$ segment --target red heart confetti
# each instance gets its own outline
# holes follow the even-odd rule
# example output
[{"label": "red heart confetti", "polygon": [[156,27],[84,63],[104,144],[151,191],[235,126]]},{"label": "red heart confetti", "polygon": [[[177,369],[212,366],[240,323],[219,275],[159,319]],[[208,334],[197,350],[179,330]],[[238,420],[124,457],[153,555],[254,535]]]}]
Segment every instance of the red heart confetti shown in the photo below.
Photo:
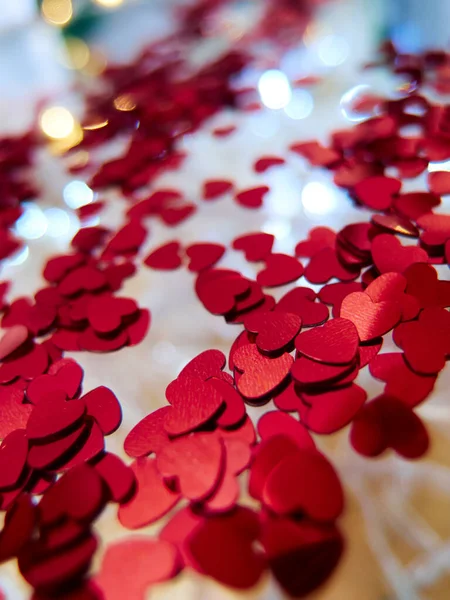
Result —
[{"label": "red heart confetti", "polygon": [[319,328],[315,328],[301,333],[296,339],[295,345],[298,352],[314,360],[330,364],[344,365],[350,363],[356,358],[359,342],[357,327],[348,319],[344,318],[337,318],[326,323]]},{"label": "red heart confetti", "polygon": [[144,261],[144,264],[151,268],[159,270],[174,270],[181,266],[182,262],[180,254],[180,242],[175,241],[164,244],[150,253]]},{"label": "red heart confetti", "polygon": [[263,203],[263,199],[265,195],[269,192],[269,187],[265,186],[261,186],[259,187],[253,188],[246,190],[240,192],[235,195],[235,199],[238,204],[246,208],[259,208]]},{"label": "red heart confetti", "polygon": [[270,254],[265,260],[265,269],[259,272],[257,276],[257,282],[264,287],[274,287],[286,284],[299,279],[302,275],[304,270],[302,264],[295,258],[285,254]]},{"label": "red heart confetti", "polygon": [[274,156],[267,156],[259,159],[254,163],[254,169],[256,173],[262,173],[266,171],[272,167],[282,165],[286,162],[283,158]]},{"label": "red heart confetti", "polygon": [[260,354],[255,344],[249,344],[238,349],[234,355],[234,364],[237,369],[244,373],[238,378],[237,385],[239,391],[245,398],[252,399],[260,399],[274,391],[288,376],[293,360],[289,354],[285,353],[279,357],[270,359]]},{"label": "red heart confetti", "polygon": [[258,233],[250,233],[235,239],[232,244],[234,249],[244,251],[247,261],[252,262],[256,262],[265,259],[271,252],[275,238],[272,234],[256,232]]},{"label": "red heart confetti", "polygon": [[199,272],[212,266],[218,262],[225,252],[225,247],[219,244],[205,243],[200,244],[194,244],[186,248],[186,253],[190,260],[188,267],[189,270],[193,272]]},{"label": "red heart confetti", "polygon": [[388,332],[399,322],[402,311],[402,305],[397,301],[384,301],[374,303],[368,294],[361,292],[354,292],[344,298],[341,307],[340,313],[342,317],[353,322],[357,329],[360,340],[363,342],[372,340]]}]

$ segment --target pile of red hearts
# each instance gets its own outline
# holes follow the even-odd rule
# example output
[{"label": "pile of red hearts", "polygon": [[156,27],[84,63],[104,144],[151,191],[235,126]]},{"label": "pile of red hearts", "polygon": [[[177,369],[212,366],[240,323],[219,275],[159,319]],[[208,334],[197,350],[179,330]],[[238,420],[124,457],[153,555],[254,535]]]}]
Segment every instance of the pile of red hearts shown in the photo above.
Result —
[{"label": "pile of red hearts", "polygon": [[[108,352],[139,343],[147,333],[151,314],[131,299],[116,294],[141,265],[139,253],[149,234],[148,218],[158,218],[170,228],[189,218],[198,207],[174,189],[143,189],[165,168],[177,169],[183,158],[175,142],[184,133],[193,131],[224,106],[236,106],[239,94],[231,85],[232,76],[241,70],[247,59],[234,52],[181,81],[182,62],[168,52],[172,39],[147,50],[135,64],[107,70],[104,79],[109,88],[102,97],[89,98],[84,146],[99,145],[121,133],[131,132],[126,155],[102,165],[90,179],[95,188],[118,185],[130,200],[125,223],[115,231],[99,226],[81,228],[72,241],[72,252],[49,259],[43,273],[48,284],[31,298],[3,300],[9,285],[1,284],[2,325],[7,331],[0,343],[0,499],[7,516],[0,537],[0,562],[17,558],[20,572],[35,590],[34,599],[143,599],[149,586],[173,578],[185,567],[237,589],[252,588],[268,569],[291,596],[306,596],[330,576],[340,559],[344,544],[337,523],[344,506],[343,486],[328,459],[316,447],[313,435],[331,434],[350,424],[350,443],[359,454],[372,458],[390,449],[408,459],[422,457],[429,445],[428,433],[414,408],[428,397],[450,354],[450,282],[440,280],[435,266],[450,260],[450,217],[436,210],[450,189],[448,172],[429,172],[427,191],[402,193],[402,180],[422,173],[432,161],[450,159],[447,107],[434,105],[416,92],[421,83],[437,75],[437,90],[447,89],[448,54],[432,53],[407,59],[388,47],[384,56],[411,79],[410,91],[401,100],[377,101],[378,115],[346,131],[335,132],[328,147],[314,141],[291,144],[289,157],[260,156],[252,166],[257,175],[273,168],[287,168],[296,155],[334,172],[335,184],[348,190],[355,203],[373,211],[371,222],[354,223],[337,232],[318,226],[296,245],[295,256],[273,252],[274,236],[257,231],[238,237],[226,246],[198,241],[185,247],[176,239],[152,250],[142,262],[151,269],[174,270],[185,264],[193,274],[196,294],[207,311],[243,326],[230,349],[227,373],[224,353],[211,349],[195,357],[166,389],[167,404],[139,421],[125,438],[124,451],[135,460],[129,465],[105,451],[104,438],[119,427],[123,411],[112,391],[101,386],[81,396],[82,368],[73,360],[63,358],[64,351]],[[29,164],[34,141],[27,137],[1,142],[6,167],[0,169],[5,201],[0,215],[6,236],[0,259],[17,248],[7,228],[20,216],[19,202],[33,193],[17,169]],[[136,530],[170,517],[157,535],[126,538],[106,547],[98,574],[88,574],[97,546],[94,522],[108,503],[117,503],[117,519],[125,529]],[[263,205],[268,186],[239,189],[233,182],[217,178],[201,182],[204,202],[231,196],[240,208],[255,209]],[[248,262],[261,264],[255,280],[217,265],[226,252],[243,252]],[[367,393],[356,381],[362,369],[385,383],[384,394],[367,402]],[[318,293],[305,286],[290,288],[277,302],[265,289],[297,282],[304,276],[309,283],[322,286]],[[262,413],[255,428],[245,406],[259,407],[272,400],[277,410]],[[180,29],[186,42],[200,35],[187,14]],[[241,505],[242,473],[246,471],[253,509]],[[380,354],[384,336],[391,332],[400,352]],[[204,1],[194,7],[204,16],[222,3]],[[414,138],[403,135],[406,125],[420,126],[422,134]],[[276,27],[296,8],[284,3]],[[212,132],[220,140],[234,131],[231,125]],[[79,214],[95,214],[102,203]],[[308,14],[301,2],[296,16]],[[396,169],[397,177],[386,176],[386,169]]]}]

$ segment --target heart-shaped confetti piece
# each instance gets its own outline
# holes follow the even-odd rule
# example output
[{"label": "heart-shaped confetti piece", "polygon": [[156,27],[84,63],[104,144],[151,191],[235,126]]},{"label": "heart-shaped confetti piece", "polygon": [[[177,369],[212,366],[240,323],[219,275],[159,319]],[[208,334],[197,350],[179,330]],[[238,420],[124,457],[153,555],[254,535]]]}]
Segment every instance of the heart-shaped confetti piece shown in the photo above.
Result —
[{"label": "heart-shaped confetti piece", "polygon": [[322,326],[300,333],[296,339],[295,345],[298,352],[311,359],[333,365],[345,365],[351,363],[355,358],[357,354],[359,342],[358,332],[355,326],[349,319],[343,318],[338,318],[329,321]]}]

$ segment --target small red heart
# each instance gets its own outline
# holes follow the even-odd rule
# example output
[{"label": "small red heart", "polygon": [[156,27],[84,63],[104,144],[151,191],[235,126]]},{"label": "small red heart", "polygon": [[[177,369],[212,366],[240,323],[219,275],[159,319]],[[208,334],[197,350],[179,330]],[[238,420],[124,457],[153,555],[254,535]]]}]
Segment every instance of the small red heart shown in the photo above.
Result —
[{"label": "small red heart", "polygon": [[417,405],[427,397],[431,392],[436,381],[436,376],[425,376],[414,372],[407,364],[402,353],[386,353],[377,355],[370,363],[369,368],[372,375],[376,378],[386,382],[385,393],[390,396],[396,397],[408,406],[412,408]]},{"label": "small red heart", "polygon": [[92,298],[87,307],[87,318],[91,326],[97,333],[104,334],[111,333],[121,326],[123,318],[133,316],[138,310],[137,304],[133,299],[116,297],[111,294],[106,294]]},{"label": "small red heart", "polygon": [[255,161],[254,166],[254,170],[258,173],[262,173],[266,171],[270,168],[274,166],[279,166],[285,164],[285,160],[282,158],[274,156],[265,156]]},{"label": "small red heart", "polygon": [[80,366],[72,359],[61,359],[50,367],[49,373],[41,375],[32,380],[27,389],[27,398],[33,404],[39,404],[50,391],[63,390],[68,398],[72,398],[76,396],[81,386],[84,373]]},{"label": "small red heart", "polygon": [[272,359],[262,355],[258,350],[256,344],[248,344],[238,349],[235,353],[233,358],[235,368],[242,372],[237,382],[238,391],[246,398],[251,399],[257,399],[262,398],[272,392],[285,380],[288,375],[294,359],[287,352],[278,357]]},{"label": "small red heart", "polygon": [[217,269],[211,269],[200,273],[197,279],[195,288],[197,295],[208,311],[214,314],[225,314],[231,311],[235,307],[238,297],[242,297],[250,289],[250,281],[244,278],[238,273],[234,271]]},{"label": "small red heart", "polygon": [[149,414],[136,424],[126,437],[124,443],[124,449],[127,454],[132,457],[139,458],[151,454],[152,452],[159,453],[162,448],[169,442],[169,438],[164,426],[166,416],[171,409],[171,406],[165,406]]},{"label": "small red heart", "polygon": [[302,390],[310,388],[322,388],[327,385],[340,383],[342,379],[352,376],[356,377],[359,370],[357,365],[333,365],[317,362],[302,356],[294,361],[291,370],[291,374],[293,378],[299,385]]},{"label": "small red heart", "polygon": [[244,207],[249,208],[258,208],[262,205],[264,196],[269,192],[269,186],[258,186],[260,187],[253,188],[240,192],[235,195],[235,199],[238,204]]},{"label": "small red heart", "polygon": [[179,241],[171,241],[159,247],[150,253],[144,261],[144,264],[151,268],[159,270],[174,270],[181,266],[182,260],[180,255],[181,247]]},{"label": "small red heart", "polygon": [[291,438],[299,448],[315,448],[314,441],[308,431],[303,424],[289,415],[278,411],[271,411],[266,413],[259,419],[257,427],[260,436],[262,440],[270,439],[275,436],[285,436]]},{"label": "small red heart", "polygon": [[187,433],[208,422],[219,410],[222,407],[223,401],[222,397],[209,382],[204,382],[200,379],[196,377],[183,376],[172,382],[166,389],[166,397],[172,406],[172,410],[167,413],[165,417],[165,428],[168,434],[173,436]]},{"label": "small red heart", "polygon": [[338,530],[333,526],[319,524],[305,519],[297,520],[286,518],[269,518],[264,522],[261,537],[261,542],[265,550],[271,571],[278,582],[290,597],[305,597],[315,590],[328,579],[338,564],[344,548],[344,541]]},{"label": "small red heart", "polygon": [[300,418],[307,428],[316,433],[321,434],[331,434],[341,429],[351,422],[366,401],[367,393],[357,385],[351,384],[344,387],[329,390],[324,393],[313,394],[302,393],[302,404],[299,409]]},{"label": "small red heart", "polygon": [[205,381],[213,377],[219,377],[225,365],[226,361],[225,355],[220,350],[210,349],[199,354],[186,365],[181,371],[178,377],[179,378],[186,376],[191,377],[197,377]]},{"label": "small red heart", "polygon": [[212,180],[208,181],[205,181],[203,185],[203,199],[207,201],[215,200],[217,198],[232,190],[233,188],[233,184],[231,181],[223,180]]},{"label": "small red heart", "polygon": [[361,342],[369,341],[381,336],[388,332],[399,322],[402,312],[402,305],[397,301],[385,301],[374,303],[368,295],[364,292],[355,292],[345,297],[342,303],[340,312],[341,316],[353,322],[358,332]]},{"label": "small red heart", "polygon": [[246,318],[244,322],[244,326],[249,332],[257,334],[256,340],[256,344],[261,351],[268,353],[287,348],[292,342],[300,330],[302,322],[299,316],[295,314],[279,312],[259,312]]},{"label": "small red heart", "polygon": [[219,484],[224,465],[225,453],[224,445],[215,434],[207,433],[202,433],[175,439],[171,444],[164,447],[156,459],[157,468],[163,477],[171,479],[176,478],[182,495],[187,498],[194,501],[200,501],[212,494]]},{"label": "small red heart", "polygon": [[62,434],[69,430],[82,420],[86,410],[86,406],[83,400],[65,401],[65,393],[58,390],[47,396],[44,402],[40,402],[32,411],[28,420],[26,429],[29,440],[43,440],[57,436]]},{"label": "small red heart", "polygon": [[[109,600],[120,600],[127,597],[137,600],[143,600],[149,587],[153,584],[165,581],[174,577],[178,570],[179,564],[179,559],[176,547],[169,542],[148,537],[136,537],[124,539],[108,545],[103,558],[100,570],[95,579],[102,591]],[[127,578],[123,578],[122,572],[127,572]]]},{"label": "small red heart", "polygon": [[263,260],[271,253],[272,247],[275,239],[273,235],[267,233],[250,233],[236,238],[233,242],[233,249],[244,251],[247,261],[252,262]]},{"label": "small red heart", "polygon": [[354,324],[349,320],[344,318],[337,318],[329,321],[322,326],[305,331],[298,335],[295,343],[297,351],[311,359],[330,364],[345,365],[351,363],[357,355],[359,343],[358,331]]},{"label": "small red heart", "polygon": [[221,396],[226,406],[225,410],[220,415],[217,419],[217,424],[221,427],[228,427],[233,426],[242,421],[246,413],[245,405],[242,398],[233,386],[233,385],[224,380],[213,377],[209,381],[209,382]]},{"label": "small red heart", "polygon": [[413,223],[407,219],[401,216],[393,214],[386,215],[374,214],[371,219],[372,223],[393,233],[410,237],[419,237],[419,231]]},{"label": "small red heart", "polygon": [[319,299],[326,304],[329,304],[333,306],[333,317],[338,318],[340,315],[340,310],[343,299],[350,294],[357,291],[364,291],[361,282],[337,282],[339,283],[334,283],[323,286],[319,293]]},{"label": "small red heart", "polygon": [[175,226],[179,224],[191,216],[197,209],[196,205],[192,204],[187,204],[177,207],[164,208],[160,211],[160,215],[165,224],[169,226]]},{"label": "small red heart", "polygon": [[187,247],[186,252],[187,256],[191,259],[187,269],[192,272],[199,272],[212,266],[218,262],[225,252],[225,248],[222,244],[204,243],[198,243]]},{"label": "small red heart", "polygon": [[378,210],[383,211],[389,209],[393,202],[394,198],[400,191],[402,183],[397,179],[383,176],[379,176],[369,177],[357,183],[354,188],[355,195],[362,204],[373,210]]},{"label": "small red heart", "polygon": [[111,390],[103,385],[92,390],[83,396],[82,400],[85,402],[88,414],[94,418],[98,424],[104,435],[108,435],[117,430],[121,423],[122,419],[122,410],[119,401]]},{"label": "small red heart", "polygon": [[274,254],[271,254],[265,258],[265,268],[257,274],[257,282],[264,287],[274,287],[286,284],[294,281],[300,278],[304,271],[303,266],[296,258],[285,254],[278,253]]},{"label": "small red heart", "polygon": [[377,456],[389,448],[406,458],[410,459],[419,458],[427,451],[429,444],[429,439],[427,431],[419,417],[415,414],[413,410],[397,399],[386,395],[382,395],[364,406],[353,422],[350,437],[351,444],[357,452],[365,456]]},{"label": "small red heart", "polygon": [[323,324],[329,318],[329,308],[320,302],[315,302],[316,296],[315,292],[309,288],[297,287],[288,292],[279,300],[274,309],[275,312],[281,311],[287,313],[292,313],[297,315],[301,318],[302,326],[307,327],[315,326]]},{"label": "small red heart", "polygon": [[418,226],[424,230],[421,235],[421,241],[425,244],[431,246],[439,246],[445,244],[450,237],[450,215],[429,213],[418,217],[417,222]]},{"label": "small red heart", "polygon": [[360,267],[348,268],[342,265],[339,261],[335,250],[331,248],[327,247],[316,253],[311,259],[305,269],[305,276],[307,280],[314,284],[325,283],[334,277],[342,281],[350,281],[356,279],[360,271]]},{"label": "small red heart", "polygon": [[293,453],[287,454],[272,470],[266,480],[263,491],[263,504],[278,515],[286,515],[301,512],[316,521],[334,521],[342,512],[344,505],[343,491],[338,477],[332,466],[322,454],[314,449],[298,449]]},{"label": "small red heart", "polygon": [[299,242],[296,246],[295,251],[296,256],[312,258],[317,253],[326,248],[334,249],[336,241],[336,233],[332,230],[326,227],[319,226],[311,229],[309,232],[307,240]]},{"label": "small red heart", "polygon": [[402,273],[411,265],[417,263],[424,263],[428,262],[428,255],[422,248],[414,246],[403,247],[399,240],[395,236],[388,234],[382,234],[375,237],[372,242],[372,255],[374,263],[380,273],[395,272]]},{"label": "small red heart", "polygon": [[155,522],[170,511],[180,500],[180,494],[175,492],[168,488],[164,482],[156,465],[156,461],[148,458],[142,458],[132,462],[130,466],[136,478],[137,484],[135,493],[129,501],[119,506],[118,517],[121,524],[128,529],[137,529]]},{"label": "small red heart", "polygon": [[415,221],[422,215],[431,212],[433,208],[441,203],[440,197],[427,192],[412,192],[414,193],[400,194],[394,201],[394,210],[404,217]]}]

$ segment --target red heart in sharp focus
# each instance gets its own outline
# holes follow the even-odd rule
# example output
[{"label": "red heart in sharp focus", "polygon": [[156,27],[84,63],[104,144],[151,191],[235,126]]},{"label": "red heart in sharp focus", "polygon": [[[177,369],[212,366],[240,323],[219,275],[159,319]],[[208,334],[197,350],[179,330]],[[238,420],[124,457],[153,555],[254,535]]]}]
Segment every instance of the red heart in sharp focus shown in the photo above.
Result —
[{"label": "red heart in sharp focus", "polygon": [[336,472],[324,456],[319,451],[308,449],[299,449],[294,453],[289,454],[278,463],[271,471],[266,480],[263,491],[263,502],[265,506],[277,514],[284,515],[301,512],[314,520],[321,521],[334,521],[341,514],[344,504],[344,499],[342,487]]},{"label": "red heart in sharp focus", "polygon": [[301,401],[295,384],[291,381],[284,389],[275,395],[273,399],[276,407],[281,411],[289,412],[293,412],[298,411],[299,404]]},{"label": "red heart in sharp focus", "polygon": [[289,346],[300,330],[302,322],[299,316],[295,314],[276,312],[260,312],[245,318],[244,325],[248,332],[257,333],[256,344],[261,351],[268,353],[283,349]]},{"label": "red heart in sharp focus", "polygon": [[302,275],[304,270],[302,264],[294,257],[284,254],[270,254],[265,260],[265,268],[257,274],[257,282],[264,287],[274,287],[286,284],[299,279]]},{"label": "red heart in sharp focus", "polygon": [[234,240],[232,245],[235,250],[240,250],[244,251],[247,261],[252,262],[263,260],[271,253],[272,247],[275,239],[273,235],[267,233],[260,232],[256,233],[250,233],[239,237]]},{"label": "red heart in sharp focus", "polygon": [[319,227],[312,228],[309,232],[307,240],[299,242],[296,246],[295,251],[296,256],[312,258],[317,253],[326,248],[334,249],[336,241],[336,233],[332,230],[326,227]]},{"label": "red heart in sharp focus", "polygon": [[391,330],[400,320],[402,313],[402,305],[397,301],[386,301],[373,303],[370,297],[364,292],[355,292],[345,297],[342,303],[340,312],[341,316],[353,322],[358,332],[361,342],[369,341],[381,336]]},{"label": "red heart in sharp focus", "polygon": [[16,485],[26,465],[28,450],[28,442],[25,429],[17,429],[5,437],[0,447],[0,489],[5,488],[10,488]]},{"label": "red heart in sharp focus", "polygon": [[223,180],[212,180],[208,181],[205,181],[203,185],[203,199],[207,201],[215,200],[217,198],[232,190],[233,188],[233,184],[231,181]]},{"label": "red heart in sharp focus", "polygon": [[72,398],[76,396],[81,386],[84,373],[80,366],[72,359],[62,359],[51,366],[48,374],[44,374],[31,381],[27,388],[27,398],[33,404],[38,404],[50,392],[57,390],[62,390],[68,398]]},{"label": "red heart in sharp focus", "polygon": [[321,362],[332,364],[343,365],[351,363],[357,355],[359,343],[358,332],[354,324],[349,320],[345,318],[338,318],[329,321],[322,326],[311,329],[303,332],[298,335],[295,343],[297,351],[311,359]]},{"label": "red heart in sharp focus", "polygon": [[166,389],[166,397],[172,405],[172,410],[167,413],[165,419],[165,428],[168,434],[173,436],[187,433],[194,430],[208,421],[216,414],[223,404],[222,396],[218,393],[214,386],[196,377],[183,376],[172,382]]},{"label": "red heart in sharp focus", "polygon": [[174,270],[181,266],[182,260],[180,255],[181,247],[180,243],[177,241],[171,241],[159,247],[150,253],[144,261],[144,264],[151,268],[159,270]]},{"label": "red heart in sharp focus", "polygon": [[365,456],[377,456],[390,447],[404,458],[412,459],[421,457],[427,451],[429,444],[429,439],[427,431],[419,417],[415,414],[413,410],[397,399],[386,395],[382,395],[366,405],[354,419],[350,435],[351,444],[357,452]]},{"label": "red heart in sharp focus", "polygon": [[213,493],[220,481],[224,466],[225,453],[224,444],[215,434],[203,433],[195,435],[177,438],[170,444],[164,447],[156,459],[157,468],[164,478],[177,479],[181,494],[190,500],[199,501],[204,499]]},{"label": "red heart in sharp focus", "polygon": [[339,261],[335,249],[327,247],[316,253],[311,259],[305,269],[305,276],[307,280],[314,284],[325,283],[334,277],[342,281],[350,281],[356,279],[360,272],[360,267],[350,269],[343,266]]},{"label": "red heart in sharp focus", "polygon": [[225,252],[225,248],[222,244],[204,243],[190,245],[186,250],[187,256],[191,259],[187,269],[192,272],[199,272],[212,266],[219,261]]},{"label": "red heart in sharp focus", "polygon": [[279,166],[285,164],[285,160],[282,158],[274,156],[266,156],[257,160],[254,164],[254,170],[258,173],[262,173],[266,171],[270,168],[274,166]]},{"label": "red heart in sharp focus", "polygon": [[354,192],[358,200],[364,205],[373,210],[378,210],[383,211],[389,209],[393,202],[394,198],[400,191],[402,183],[396,179],[383,176],[373,176],[365,179],[357,183],[354,188]]},{"label": "red heart in sharp focus", "polygon": [[226,357],[220,350],[210,349],[199,354],[186,365],[181,371],[178,377],[179,378],[186,376],[191,377],[197,377],[205,381],[213,377],[219,377],[226,363]]},{"label": "red heart in sharp focus", "polygon": [[329,318],[329,311],[327,307],[320,302],[315,302],[316,296],[315,292],[309,288],[301,287],[296,287],[288,292],[279,300],[274,309],[275,312],[279,312],[292,313],[297,315],[301,318],[302,326],[309,327],[323,324]]},{"label": "red heart in sharp focus", "polygon": [[180,494],[173,491],[166,486],[157,467],[155,459],[141,458],[131,463],[130,466],[136,478],[137,484],[135,493],[129,501],[119,506],[118,517],[121,524],[128,529],[137,529],[155,522],[170,511],[180,500]]},{"label": "red heart in sharp focus", "polygon": [[341,535],[335,526],[319,524],[303,519],[299,521],[286,518],[269,518],[264,522],[261,537],[261,542],[265,550],[271,571],[279,583],[289,596],[296,597],[303,597],[308,595],[325,582],[338,564],[344,548],[344,543]]},{"label": "red heart in sharp focus", "polygon": [[152,452],[159,453],[164,446],[169,443],[169,437],[164,427],[166,416],[171,409],[171,406],[165,406],[149,414],[136,424],[126,437],[124,443],[124,449],[127,454],[132,457],[139,458],[152,453]]},{"label": "red heart in sharp focus", "polygon": [[399,240],[395,236],[388,234],[382,234],[375,237],[372,242],[372,255],[374,263],[380,273],[395,272],[402,273],[411,265],[417,263],[424,263],[428,262],[428,254],[421,248],[414,246],[403,247]]},{"label": "red heart in sharp focus", "polygon": [[217,419],[217,424],[221,427],[228,427],[233,426],[242,421],[246,413],[245,405],[241,396],[236,390],[233,385],[224,380],[213,377],[209,381],[209,382],[221,396],[226,406],[225,410],[220,415]]},{"label": "red heart in sharp focus", "polygon": [[238,204],[244,207],[249,208],[259,208],[263,202],[263,198],[269,190],[269,186],[262,186],[242,191],[235,195],[235,199]]},{"label": "red heart in sharp focus", "polygon": [[[136,600],[143,600],[149,587],[153,584],[168,580],[175,576],[179,567],[179,560],[177,548],[169,542],[148,537],[125,538],[108,546],[102,560],[100,571],[95,579],[98,585],[109,600],[121,600],[126,597]],[[127,578],[122,577],[123,572],[127,572]]]},{"label": "red heart in sharp focus", "polygon": [[248,344],[238,349],[233,356],[235,368],[244,373],[239,378],[237,385],[238,390],[245,398],[252,399],[257,399],[262,398],[272,392],[285,380],[288,375],[294,359],[287,353],[275,358],[269,358],[260,354],[255,344]]},{"label": "red heart in sharp focus", "polygon": [[347,386],[329,390],[324,393],[312,394],[302,393],[302,397],[303,403],[299,409],[301,421],[312,431],[319,434],[328,434],[336,432],[346,426],[355,416],[364,404],[367,397],[366,391],[355,384],[351,384]]},{"label": "red heart in sharp focus", "polygon": [[406,405],[412,408],[425,399],[432,391],[436,380],[436,376],[426,376],[415,373],[407,364],[402,353],[384,353],[376,356],[369,364],[369,369],[372,375],[376,378],[386,382],[385,393],[400,400]]}]

